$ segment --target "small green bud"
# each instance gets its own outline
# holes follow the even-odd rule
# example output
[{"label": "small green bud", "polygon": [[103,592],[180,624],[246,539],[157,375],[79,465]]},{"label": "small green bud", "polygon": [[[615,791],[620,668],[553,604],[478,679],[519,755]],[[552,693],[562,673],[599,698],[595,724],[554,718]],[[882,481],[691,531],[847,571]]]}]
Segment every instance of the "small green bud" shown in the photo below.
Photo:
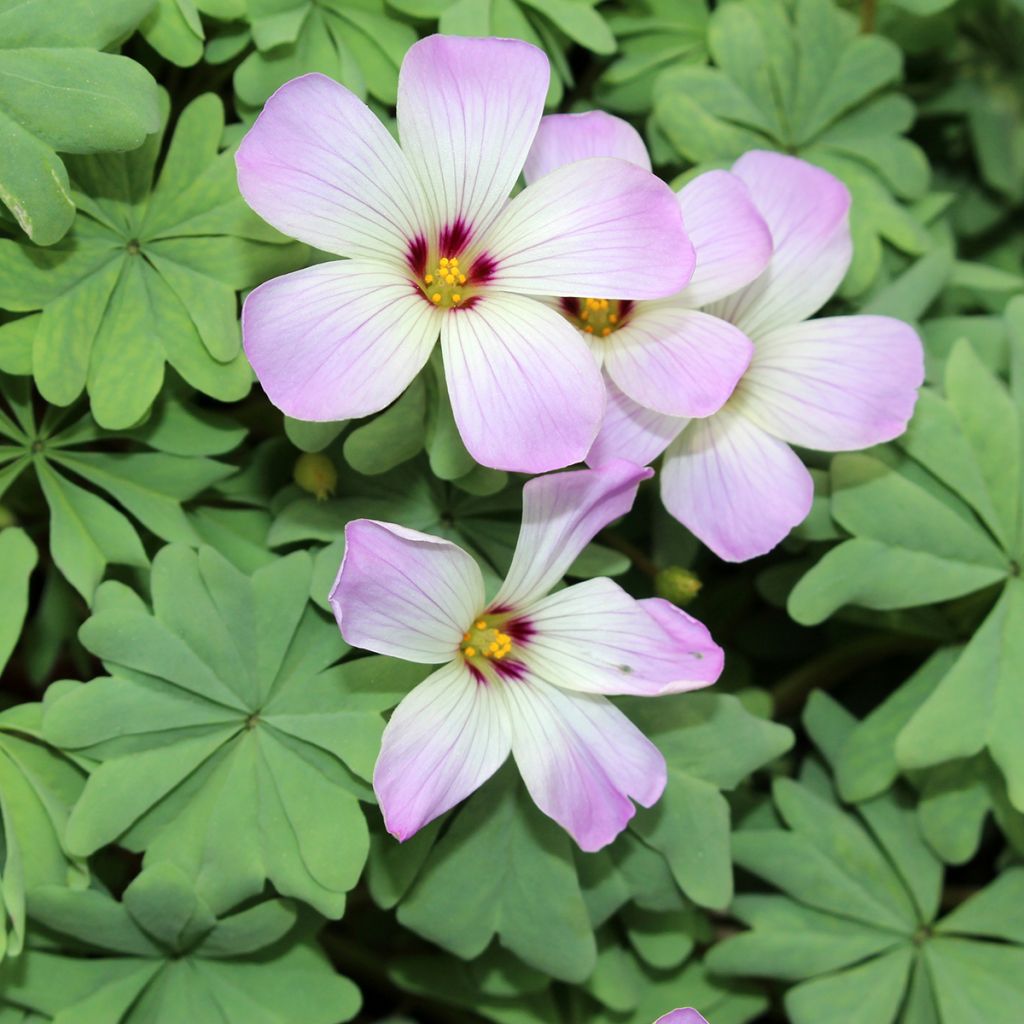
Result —
[{"label": "small green bud", "polygon": [[2,505],[0,505],[0,530],[13,526],[17,524],[17,520],[14,514],[9,509]]},{"label": "small green bud", "polygon": [[658,596],[669,601],[678,606],[684,607],[693,601],[702,587],[702,583],[698,576],[690,570],[676,566],[659,570],[655,578],[655,590]]},{"label": "small green bud", "polygon": [[320,501],[325,500],[334,493],[338,477],[337,471],[332,461],[323,453],[305,453],[297,459],[293,472],[294,481],[302,489],[312,494]]}]

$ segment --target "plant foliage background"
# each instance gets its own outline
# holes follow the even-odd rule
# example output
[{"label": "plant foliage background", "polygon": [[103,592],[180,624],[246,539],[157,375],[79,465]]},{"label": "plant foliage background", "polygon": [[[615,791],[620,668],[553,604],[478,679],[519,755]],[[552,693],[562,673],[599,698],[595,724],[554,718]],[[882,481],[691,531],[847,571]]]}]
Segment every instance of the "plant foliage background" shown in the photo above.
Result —
[{"label": "plant foliage background", "polygon": [[[813,1024],[1020,1024],[1024,1008],[1024,2],[1004,0],[337,0],[0,0],[0,745],[0,1021],[4,1024],[321,1024],[350,1021],[645,1024],[675,1005],[694,1005],[715,1024],[761,1020]],[[663,512],[647,486],[632,514],[584,552],[574,575],[614,575],[638,597],[657,593],[686,604],[727,648],[727,674],[711,692],[622,704],[667,755],[671,777],[664,798],[604,851],[586,855],[533,806],[510,771],[401,847],[384,833],[369,782],[386,714],[426,671],[385,658],[352,656],[325,610],[347,520],[368,515],[457,540],[500,577],[512,556],[523,480],[475,465],[460,443],[435,363],[396,404],[368,422],[313,425],[283,420],[257,390],[240,349],[238,298],[257,283],[320,258],[265,226],[238,197],[231,149],[274,88],[301,72],[324,71],[388,114],[403,53],[419,36],[434,32],[521,37],[545,48],[554,67],[548,109],[616,111],[642,128],[661,174],[674,183],[759,147],[797,154],[841,177],[853,195],[854,260],[834,310],[899,315],[921,330],[929,376],[906,436],[865,453],[810,457],[818,490],[813,515],[772,555],[738,566],[719,562]]]}]

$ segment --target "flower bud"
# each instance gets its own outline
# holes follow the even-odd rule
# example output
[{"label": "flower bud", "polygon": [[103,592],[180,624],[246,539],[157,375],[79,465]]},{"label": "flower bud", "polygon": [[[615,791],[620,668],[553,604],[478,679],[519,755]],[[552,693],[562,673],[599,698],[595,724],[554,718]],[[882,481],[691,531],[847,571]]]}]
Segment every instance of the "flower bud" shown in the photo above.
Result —
[{"label": "flower bud", "polygon": [[677,566],[674,566],[659,570],[655,578],[655,590],[658,596],[667,600],[678,606],[684,607],[693,601],[702,587],[702,583],[698,576],[690,570]]},{"label": "flower bud", "polygon": [[293,472],[294,481],[299,487],[315,496],[320,501],[325,500],[334,493],[338,477],[337,471],[332,461],[323,453],[305,453],[297,459]]}]

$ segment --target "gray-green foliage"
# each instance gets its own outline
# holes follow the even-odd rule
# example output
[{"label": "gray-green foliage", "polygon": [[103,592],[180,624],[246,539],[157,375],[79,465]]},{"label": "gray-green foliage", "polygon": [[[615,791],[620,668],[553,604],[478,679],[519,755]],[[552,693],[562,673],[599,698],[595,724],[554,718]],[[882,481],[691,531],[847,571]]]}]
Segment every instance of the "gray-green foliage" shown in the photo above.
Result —
[{"label": "gray-green foliage", "polygon": [[107,0],[99,5],[89,0],[62,0],[58,12],[49,0],[1,0],[0,5],[0,200],[23,230],[40,246],[55,243],[69,230],[76,213],[68,172],[58,153],[81,154],[135,149],[160,126],[157,86],[148,72],[130,59],[103,51],[129,34],[153,5],[153,0]]},{"label": "gray-green foliage", "polygon": [[[647,1024],[675,1006],[696,1006],[712,1024],[1020,1024],[1024,973],[1024,575],[1024,3],[1016,0],[227,0],[0,0],[0,1024],[334,1024],[354,1018],[394,1023],[480,1019],[502,1024]],[[343,83],[391,124],[402,56],[431,32],[521,37],[544,49],[552,65],[548,110],[611,109],[644,132],[658,172],[677,183],[759,147],[798,155],[840,176],[852,194],[853,266],[828,312],[900,316],[921,330],[928,378],[906,435],[864,453],[802,454],[816,482],[812,514],[768,560],[724,568],[662,510],[646,484],[633,511],[586,547],[566,581],[611,575],[636,597],[652,596],[667,577],[688,580],[672,593],[727,647],[726,675],[707,692],[616,702],[666,756],[667,790],[602,851],[585,853],[532,803],[512,764],[404,844],[386,834],[370,783],[388,713],[432,669],[347,648],[326,599],[344,553],[344,524],[365,516],[448,538],[478,559],[490,594],[508,570],[519,529],[524,478],[476,465],[458,435],[438,351],[397,402],[362,422],[308,423],[282,418],[257,390],[240,346],[239,303],[249,288],[325,257],[274,232],[238,194],[232,149],[272,92],[293,76],[320,71]]]}]

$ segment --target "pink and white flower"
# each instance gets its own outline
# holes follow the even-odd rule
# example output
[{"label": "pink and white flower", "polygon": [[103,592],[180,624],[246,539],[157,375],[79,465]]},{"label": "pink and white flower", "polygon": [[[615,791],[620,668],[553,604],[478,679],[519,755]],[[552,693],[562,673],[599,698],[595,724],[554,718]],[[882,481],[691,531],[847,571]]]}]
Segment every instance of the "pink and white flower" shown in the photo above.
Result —
[{"label": "pink and white flower", "polygon": [[[678,387],[690,388],[692,373],[683,334],[658,347],[652,330],[653,370],[631,378],[613,372],[615,345],[608,347],[605,365],[612,380],[604,423],[587,460],[592,465],[622,457],[644,465],[664,452],[660,491],[666,508],[724,560],[740,561],[771,551],[809,512],[813,498],[813,479],[790,445],[825,451],[850,451],[897,438],[909,423],[924,374],[922,342],[907,323],[886,316],[841,316],[809,320],[836,291],[849,265],[852,249],[847,188],[832,175],[802,160],[772,152],[747,152],[712,188],[699,176],[679,193],[698,266],[685,293],[714,321],[719,339],[725,341],[729,324],[753,342],[753,356],[729,400],[713,414],[674,412],[654,394],[660,368]],[[769,227],[773,251],[758,274],[762,254],[744,264],[728,230],[714,236],[715,224],[753,224],[748,218],[729,221],[729,202],[738,202],[737,179]],[[571,123],[576,133],[589,135],[587,151],[618,155],[650,166],[639,146],[621,126],[611,129],[608,116]],[[563,129],[556,155],[536,159],[542,170],[582,145]],[[702,188],[710,198],[704,220],[698,208],[689,208],[686,191]],[[703,349],[707,360],[727,347],[706,346],[695,335],[690,349]],[[702,289],[707,277],[723,287]],[[678,345],[682,354],[676,360],[667,353]],[[732,187],[737,198],[730,201],[724,187]],[[728,255],[719,262],[714,246]]]},{"label": "pink and white flower", "polygon": [[373,782],[389,832],[402,841],[472,793],[512,755],[535,803],[569,832],[584,851],[597,850],[613,840],[635,813],[634,802],[651,807],[666,786],[666,765],[660,751],[606,698],[613,695],[659,696],[711,685],[720,675],[724,656],[702,624],[662,599],[635,600],[610,579],[594,579],[551,592],[578,554],[598,531],[631,508],[639,483],[652,473],[620,460],[599,468],[538,477],[525,485],[522,528],[508,576],[492,600],[486,600],[481,570],[469,554],[448,541],[388,523],[359,519],[346,526],[346,551],[330,600],[340,628],[349,644],[410,661],[441,666],[400,702],[385,730]]},{"label": "pink and white flower", "polygon": [[[692,180],[676,196],[697,264],[686,288],[665,299],[641,301],[590,296],[562,297],[556,308],[585,335],[615,394],[620,392],[645,408],[676,417],[707,417],[726,403],[754,354],[752,343],[739,327],[698,308],[726,296],[755,279],[766,268],[772,252],[771,234],[741,180],[725,171],[711,171]],[[640,134],[626,121],[600,111],[553,115],[543,118],[524,170],[527,182],[542,181],[544,176],[580,160],[602,155],[619,157],[650,171],[651,163]]]},{"label": "pink and white flower", "polygon": [[653,1024],[708,1024],[708,1021],[696,1010],[692,1008],[679,1008],[663,1015],[656,1020]]},{"label": "pink and white flower", "polygon": [[275,228],[343,258],[267,282],[248,296],[243,312],[244,348],[269,398],[285,413],[306,420],[336,420],[368,415],[392,403],[422,368],[440,337],[453,412],[464,442],[479,463],[503,469],[538,472],[582,461],[598,430],[605,402],[600,372],[577,331],[537,296],[599,294],[628,299],[654,299],[678,291],[689,279],[695,261],[671,190],[647,170],[615,157],[599,156],[562,168],[509,199],[539,125],[550,74],[544,52],[522,41],[435,36],[417,42],[405,55],[399,78],[397,117],[401,146],[359,98],[324,75],[311,74],[286,83],[270,99],[237,151],[239,187],[248,204]]}]

